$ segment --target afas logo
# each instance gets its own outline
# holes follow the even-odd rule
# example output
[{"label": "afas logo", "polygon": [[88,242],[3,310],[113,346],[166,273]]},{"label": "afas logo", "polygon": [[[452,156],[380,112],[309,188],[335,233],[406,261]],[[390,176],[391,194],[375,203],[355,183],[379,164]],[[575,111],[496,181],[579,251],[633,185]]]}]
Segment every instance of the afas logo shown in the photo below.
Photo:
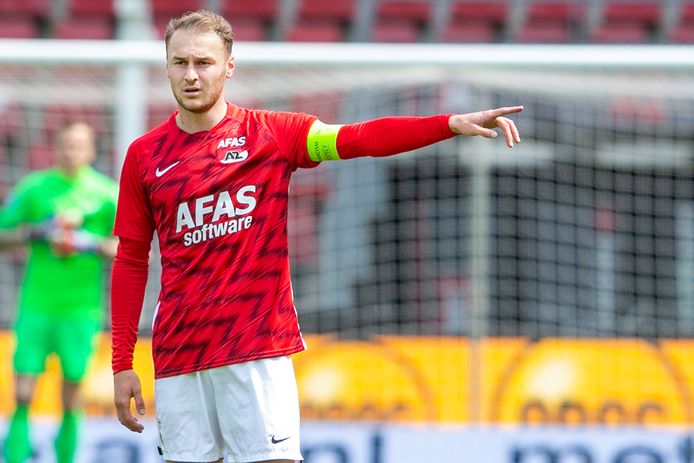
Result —
[{"label": "afas logo", "polygon": [[244,145],[246,141],[246,136],[241,136],[239,137],[231,137],[222,139],[218,142],[217,149],[218,156],[221,163],[226,164],[235,163],[245,161],[248,157],[248,150],[241,150],[229,149],[240,147]]}]

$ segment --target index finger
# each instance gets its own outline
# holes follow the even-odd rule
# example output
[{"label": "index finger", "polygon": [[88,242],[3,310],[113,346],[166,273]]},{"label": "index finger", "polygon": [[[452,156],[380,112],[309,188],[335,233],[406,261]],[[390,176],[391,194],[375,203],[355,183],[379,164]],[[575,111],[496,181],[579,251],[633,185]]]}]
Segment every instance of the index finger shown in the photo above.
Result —
[{"label": "index finger", "polygon": [[512,106],[510,107],[505,107],[497,108],[491,111],[493,117],[495,118],[500,116],[504,116],[509,114],[516,113],[520,112],[524,110],[524,106]]},{"label": "index finger", "polygon": [[126,400],[118,399],[115,404],[116,408],[117,416],[120,423],[131,431],[141,433],[144,429],[143,425],[139,423],[137,419],[131,414],[130,409],[130,400],[129,396]]}]

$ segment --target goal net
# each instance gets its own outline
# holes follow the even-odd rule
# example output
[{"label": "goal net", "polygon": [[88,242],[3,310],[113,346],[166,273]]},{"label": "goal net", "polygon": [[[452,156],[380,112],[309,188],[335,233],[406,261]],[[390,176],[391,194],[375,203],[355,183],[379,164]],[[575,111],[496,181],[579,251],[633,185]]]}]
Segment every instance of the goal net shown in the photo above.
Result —
[{"label": "goal net", "polygon": [[[343,123],[391,115],[423,115],[472,111],[522,103],[526,110],[515,117],[523,142],[509,151],[500,139],[457,138],[414,152],[385,159],[365,158],[347,162],[332,162],[294,174],[290,194],[289,231],[293,286],[303,332],[354,341],[404,336],[444,343],[457,338],[474,342],[489,339],[634,339],[654,341],[694,337],[694,68],[683,48],[663,47],[328,46],[240,43],[236,45],[237,68],[226,93],[237,105],[312,113],[328,123]],[[133,137],[163,120],[175,108],[165,73],[162,44],[133,45],[126,54],[115,44],[21,43],[21,53],[8,41],[0,53],[0,197],[28,171],[50,165],[50,138],[62,121],[85,118],[98,133],[98,169],[117,178],[125,147]],[[11,326],[23,257],[17,252],[0,256],[0,327]],[[158,268],[154,261],[140,331],[148,335],[158,286]],[[474,410],[475,384],[466,392],[464,417],[504,417],[504,411]],[[464,363],[475,378],[487,370],[492,359],[482,355]]]}]

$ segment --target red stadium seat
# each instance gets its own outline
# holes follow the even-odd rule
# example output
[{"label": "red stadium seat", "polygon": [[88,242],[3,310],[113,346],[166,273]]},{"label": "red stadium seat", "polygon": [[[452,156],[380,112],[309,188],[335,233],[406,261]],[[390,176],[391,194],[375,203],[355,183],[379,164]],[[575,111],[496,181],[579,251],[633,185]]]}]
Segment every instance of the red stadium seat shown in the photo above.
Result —
[{"label": "red stadium seat", "polygon": [[487,23],[471,22],[467,23],[461,22],[457,22],[448,25],[442,33],[442,40],[446,42],[481,43],[487,43],[496,41],[496,30],[493,25]]},{"label": "red stadium seat", "polygon": [[204,5],[204,0],[150,0],[153,16],[158,17],[163,16],[172,17],[180,15],[187,11],[194,11],[203,7]]},{"label": "red stadium seat", "polygon": [[299,20],[316,19],[328,19],[337,20],[346,23],[352,22],[356,14],[356,0],[333,0],[329,2],[322,0],[299,0],[298,11],[298,15]]},{"label": "red stadium seat", "polygon": [[51,13],[51,4],[50,0],[2,0],[0,3],[0,16],[12,15],[21,16],[29,16],[43,18],[49,17]]},{"label": "red stadium seat", "polygon": [[63,39],[92,39],[105,40],[112,39],[114,35],[114,28],[113,21],[106,17],[74,17],[57,24],[54,31],[54,38]]},{"label": "red stadium seat", "polygon": [[372,40],[379,42],[417,42],[421,40],[422,33],[431,19],[433,11],[433,6],[432,2],[425,0],[399,1],[381,0],[376,7],[376,11],[375,24],[372,33]]},{"label": "red stadium seat", "polygon": [[17,16],[3,15],[0,19],[0,38],[20,38],[24,39],[31,38],[37,38],[38,34],[37,27],[35,20],[28,16]]},{"label": "red stadium seat", "polygon": [[614,24],[604,25],[592,32],[590,37],[592,42],[599,43],[618,43],[629,44],[644,43],[650,41],[650,31],[642,25],[634,23],[616,23]]},{"label": "red stadium seat", "polygon": [[337,21],[317,21],[305,20],[294,24],[287,33],[285,39],[289,41],[300,42],[340,42],[344,40],[344,32],[342,26]]},{"label": "red stadium seat", "polygon": [[114,11],[114,0],[69,0],[69,17],[83,17],[85,16],[90,17],[94,16],[112,19],[115,17]]},{"label": "red stadium seat", "polygon": [[470,21],[478,21],[493,24],[498,26],[506,22],[509,12],[509,8],[506,0],[488,1],[478,1],[458,0],[452,2],[450,15],[453,22],[461,21],[465,22]]},{"label": "red stadium seat", "polygon": [[660,23],[662,13],[660,4],[655,1],[623,1],[611,0],[604,5],[601,25],[596,30],[591,32],[591,38],[592,42],[609,43],[640,43],[649,42]]},{"label": "red stadium seat", "polygon": [[262,41],[267,39],[266,25],[259,19],[251,18],[237,18],[232,25],[234,40],[247,41]]},{"label": "red stadium seat", "polygon": [[424,0],[416,1],[399,1],[381,0],[377,7],[376,13],[378,20],[392,20],[396,21],[407,20],[423,25],[429,22],[431,18],[433,10],[432,6],[432,2]]},{"label": "red stadium seat", "polygon": [[528,5],[524,24],[520,28],[516,36],[517,40],[521,42],[552,42],[556,43],[577,41],[578,37],[574,34],[585,21],[586,11],[586,5],[581,3],[566,1],[536,0]]},{"label": "red stadium seat", "polygon": [[167,25],[171,18],[179,16],[185,12],[198,10],[204,6],[204,0],[150,0],[151,2],[153,26],[160,37],[163,37]]},{"label": "red stadium seat", "polygon": [[234,31],[235,40],[256,41],[268,40],[274,23],[279,15],[279,0],[256,0],[252,1],[236,0],[222,0],[220,6],[220,13],[229,20]]},{"label": "red stadium seat", "polygon": [[675,43],[694,43],[694,4],[691,0],[682,4],[679,16],[678,21],[674,27],[669,31],[667,33],[668,40]]},{"label": "red stadium seat", "polygon": [[565,43],[573,41],[568,25],[557,22],[534,22],[532,23],[526,23],[518,32],[515,37],[518,42],[531,43]]},{"label": "red stadium seat", "polygon": [[442,34],[443,41],[451,42],[489,42],[496,41],[507,20],[509,10],[506,0],[486,1],[457,0],[452,2],[450,7],[449,20]]},{"label": "red stadium seat", "polygon": [[372,31],[372,39],[377,42],[404,43],[412,43],[420,41],[420,30],[415,23],[408,21],[391,21],[385,23],[377,24]]},{"label": "red stadium seat", "polygon": [[656,24],[660,21],[662,12],[660,3],[654,0],[647,1],[617,1],[614,0],[606,2],[604,6],[603,13],[604,23],[619,22],[632,22],[652,26]]},{"label": "red stadium seat", "polygon": [[526,15],[529,20],[533,21],[537,20],[544,21],[572,21],[585,15],[586,11],[586,5],[581,3],[566,1],[557,1],[535,0],[529,3]]},{"label": "red stadium seat", "polygon": [[226,17],[234,27],[237,18],[252,18],[259,19],[265,22],[274,22],[277,18],[279,14],[279,4],[278,0],[255,0],[251,1],[245,0],[223,0],[220,9],[222,15]]}]

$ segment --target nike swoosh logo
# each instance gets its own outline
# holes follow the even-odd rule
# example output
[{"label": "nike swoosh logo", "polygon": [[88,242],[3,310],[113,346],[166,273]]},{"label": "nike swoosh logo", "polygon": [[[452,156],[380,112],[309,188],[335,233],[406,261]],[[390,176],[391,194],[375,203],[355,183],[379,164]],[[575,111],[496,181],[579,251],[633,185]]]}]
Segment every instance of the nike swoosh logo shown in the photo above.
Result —
[{"label": "nike swoosh logo", "polygon": [[157,167],[156,171],[155,172],[155,176],[159,178],[169,171],[171,169],[180,163],[180,161],[178,161],[174,163],[161,170]]},{"label": "nike swoosh logo", "polygon": [[291,436],[285,438],[279,439],[275,439],[277,438],[273,435],[271,438],[271,442],[274,444],[275,444],[288,440]]}]

